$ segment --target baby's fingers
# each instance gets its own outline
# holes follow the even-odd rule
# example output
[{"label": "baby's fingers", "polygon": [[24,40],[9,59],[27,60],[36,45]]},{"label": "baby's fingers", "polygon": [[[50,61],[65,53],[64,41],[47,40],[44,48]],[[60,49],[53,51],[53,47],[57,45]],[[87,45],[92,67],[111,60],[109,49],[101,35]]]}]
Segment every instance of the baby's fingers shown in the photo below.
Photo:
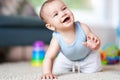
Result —
[{"label": "baby's fingers", "polygon": [[92,42],[88,41],[87,42],[83,42],[83,45],[91,49],[92,50],[94,50],[95,46]]},{"label": "baby's fingers", "polygon": [[42,80],[46,80],[50,79],[48,75],[44,75],[39,79]]},{"label": "baby's fingers", "polygon": [[40,77],[40,80],[57,80],[57,77],[55,75],[51,74],[52,75],[44,75]]},{"label": "baby's fingers", "polygon": [[88,42],[83,42],[82,44],[87,47],[90,48],[91,45],[90,42],[86,41]]},{"label": "baby's fingers", "polygon": [[52,74],[53,75],[48,76],[51,78],[49,79],[57,80],[57,77],[56,76]]},{"label": "baby's fingers", "polygon": [[46,78],[46,76],[42,76],[41,75],[40,80],[45,80]]},{"label": "baby's fingers", "polygon": [[85,46],[87,46],[87,42],[85,42],[81,43]]},{"label": "baby's fingers", "polygon": [[94,37],[93,40],[94,43],[96,44],[100,43],[99,42],[98,38]]}]

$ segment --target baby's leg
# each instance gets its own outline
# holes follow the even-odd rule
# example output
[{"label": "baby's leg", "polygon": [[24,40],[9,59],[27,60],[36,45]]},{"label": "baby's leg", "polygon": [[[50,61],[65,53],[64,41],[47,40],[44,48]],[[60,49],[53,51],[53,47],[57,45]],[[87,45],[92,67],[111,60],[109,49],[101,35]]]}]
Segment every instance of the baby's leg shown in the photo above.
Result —
[{"label": "baby's leg", "polygon": [[99,54],[96,52],[92,52],[87,58],[80,62],[80,67],[81,65],[80,69],[82,69],[80,71],[84,73],[90,73],[97,72],[102,70],[101,60]]},{"label": "baby's leg", "polygon": [[53,65],[53,73],[56,74],[68,73],[71,72],[73,62],[68,59],[60,52],[56,58]]}]

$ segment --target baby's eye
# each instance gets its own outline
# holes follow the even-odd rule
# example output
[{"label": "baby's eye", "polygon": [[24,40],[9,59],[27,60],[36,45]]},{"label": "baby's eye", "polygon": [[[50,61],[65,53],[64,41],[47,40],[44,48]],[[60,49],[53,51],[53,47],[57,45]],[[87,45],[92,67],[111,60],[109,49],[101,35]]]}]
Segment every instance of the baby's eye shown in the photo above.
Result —
[{"label": "baby's eye", "polygon": [[54,17],[58,15],[58,13],[56,13],[55,12]]},{"label": "baby's eye", "polygon": [[62,11],[63,10],[66,10],[67,8],[68,7],[63,7]]}]

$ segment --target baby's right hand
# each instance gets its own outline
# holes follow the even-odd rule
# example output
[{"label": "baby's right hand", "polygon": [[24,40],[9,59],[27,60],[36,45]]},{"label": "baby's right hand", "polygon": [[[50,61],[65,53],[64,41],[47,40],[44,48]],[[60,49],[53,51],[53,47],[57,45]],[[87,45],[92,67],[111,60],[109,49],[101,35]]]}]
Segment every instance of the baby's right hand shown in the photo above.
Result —
[{"label": "baby's right hand", "polygon": [[48,73],[46,74],[45,74],[41,76],[40,75],[40,80],[57,80],[57,78],[54,74]]}]

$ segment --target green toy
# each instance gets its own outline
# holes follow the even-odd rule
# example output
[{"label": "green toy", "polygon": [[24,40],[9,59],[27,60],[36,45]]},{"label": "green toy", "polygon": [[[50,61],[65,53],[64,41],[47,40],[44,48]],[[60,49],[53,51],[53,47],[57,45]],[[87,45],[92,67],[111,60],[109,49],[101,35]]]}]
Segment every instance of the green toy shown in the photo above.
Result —
[{"label": "green toy", "polygon": [[113,44],[107,44],[103,45],[99,52],[101,57],[102,63],[104,65],[110,64],[114,64],[118,63],[119,59],[118,52],[119,50],[117,46]]}]

